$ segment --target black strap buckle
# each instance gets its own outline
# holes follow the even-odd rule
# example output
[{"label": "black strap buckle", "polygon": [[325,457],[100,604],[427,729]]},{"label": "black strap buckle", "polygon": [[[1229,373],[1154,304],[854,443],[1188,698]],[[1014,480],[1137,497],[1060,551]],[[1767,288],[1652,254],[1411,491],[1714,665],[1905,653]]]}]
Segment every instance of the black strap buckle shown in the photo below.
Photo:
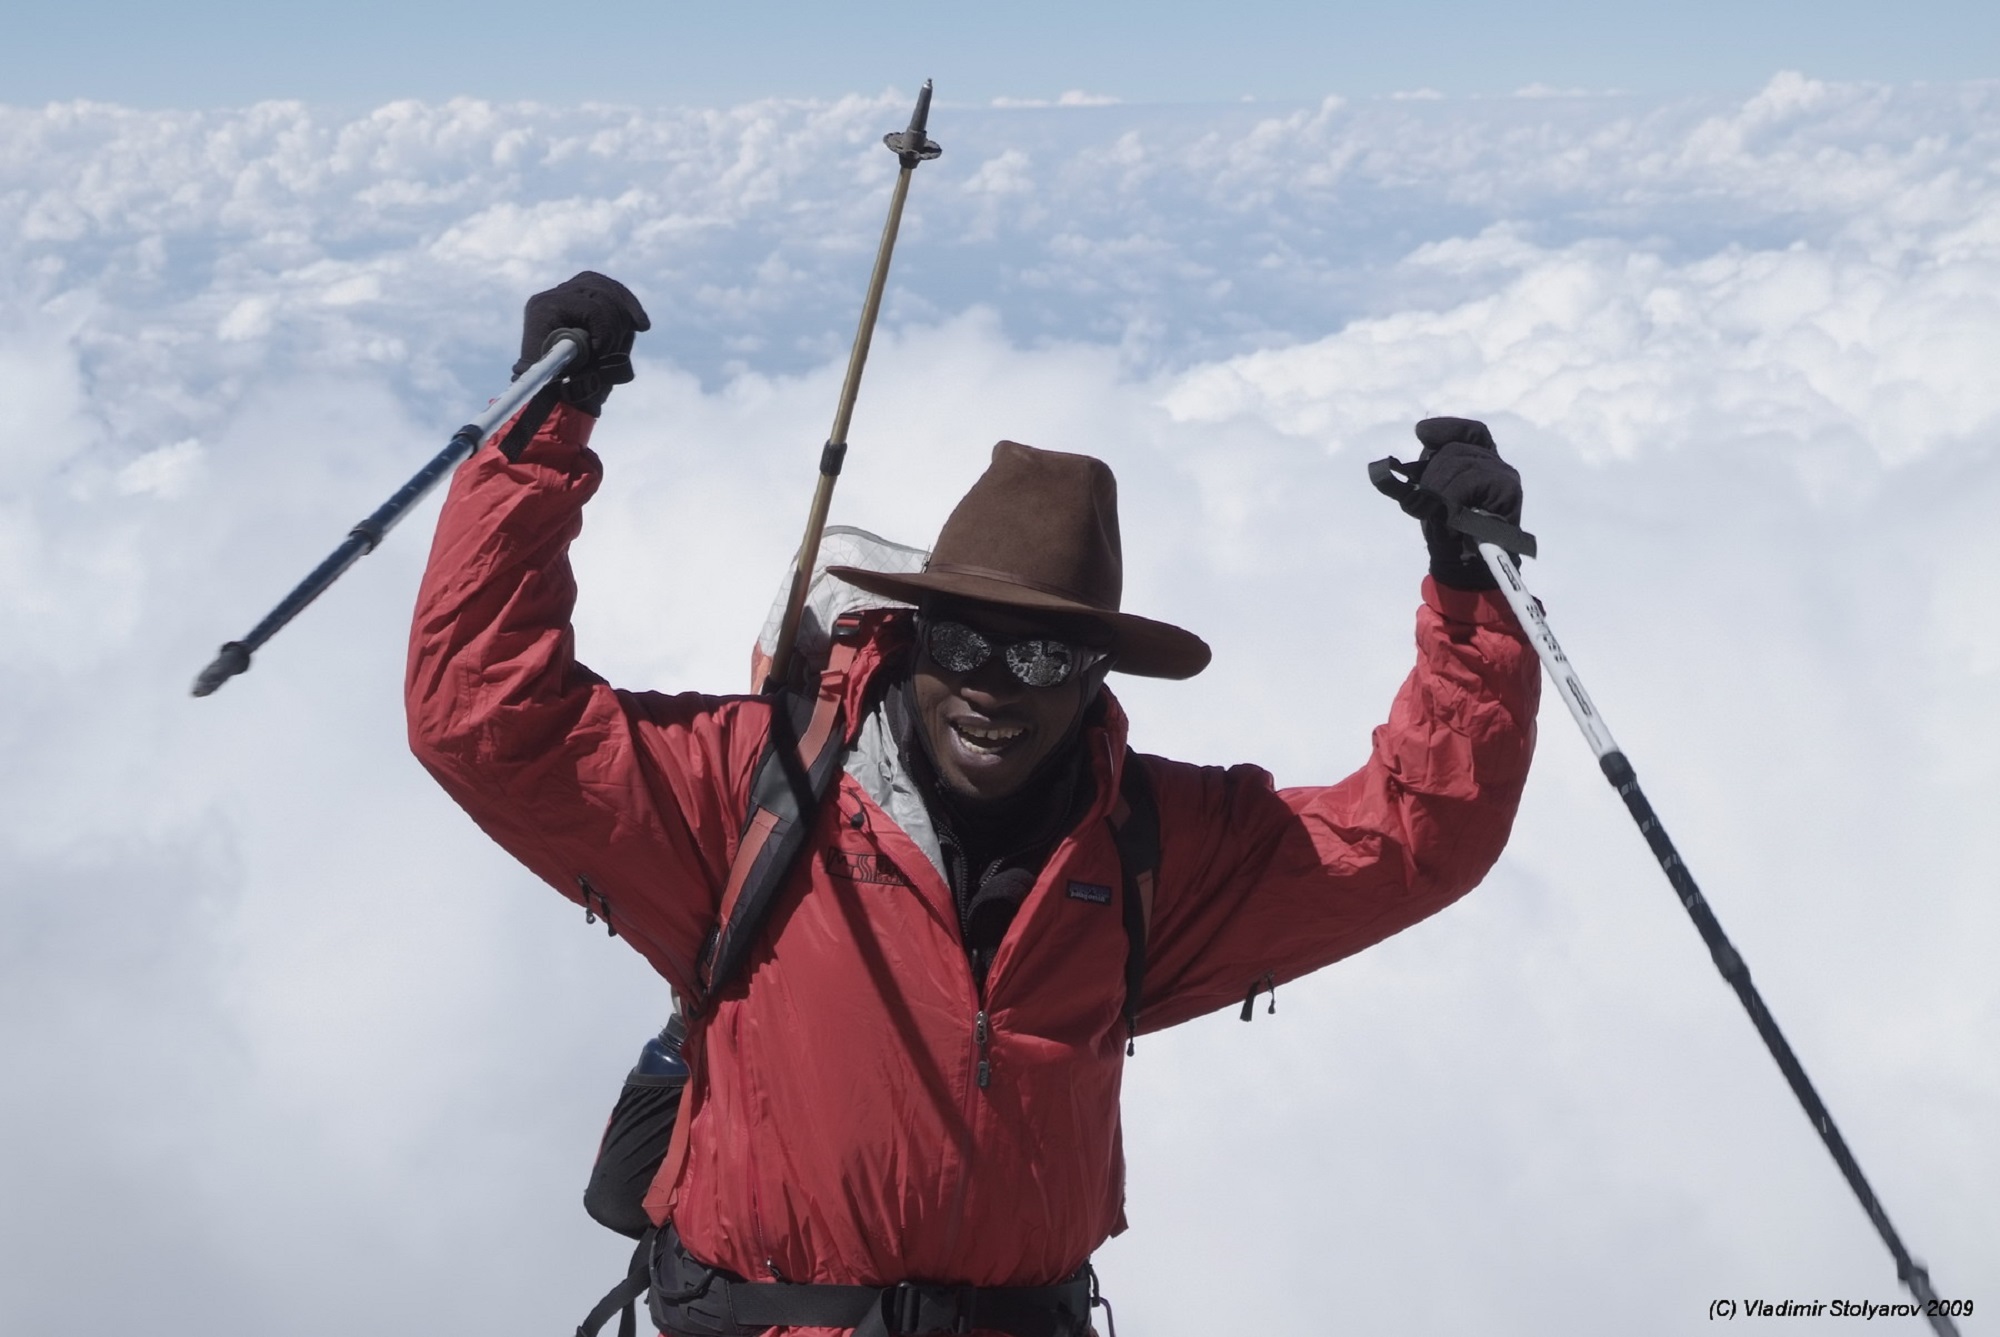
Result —
[{"label": "black strap buckle", "polygon": [[977,1289],[971,1286],[947,1286],[905,1282],[883,1292],[884,1316],[888,1331],[901,1337],[915,1337],[920,1334],[966,1334],[971,1332]]},{"label": "black strap buckle", "polygon": [[[1102,1295],[1100,1279],[1092,1264],[1086,1263],[1084,1270],[1088,1277],[1089,1288],[1088,1295],[1088,1309],[1103,1308],[1107,1321],[1108,1337],[1117,1337],[1114,1312],[1110,1301]],[[1086,1321],[1086,1331],[1090,1330]]]}]

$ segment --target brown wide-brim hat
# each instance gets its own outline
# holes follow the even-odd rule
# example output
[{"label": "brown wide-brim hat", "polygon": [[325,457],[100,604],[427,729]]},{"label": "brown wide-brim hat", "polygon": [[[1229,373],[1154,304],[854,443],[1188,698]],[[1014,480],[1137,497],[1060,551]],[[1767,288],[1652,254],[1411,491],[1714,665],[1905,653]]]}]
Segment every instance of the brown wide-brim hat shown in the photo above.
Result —
[{"label": "brown wide-brim hat", "polygon": [[924,571],[910,574],[883,573],[839,565],[828,572],[867,592],[920,605],[928,597],[946,596],[1027,611],[1085,617],[1110,631],[1117,671],[1148,677],[1185,680],[1209,664],[1212,651],[1201,638],[1177,626],[1120,611],[1122,559],[1115,479],[1108,465],[1092,457],[1043,450],[1003,440],[994,447],[991,463],[945,521]]}]

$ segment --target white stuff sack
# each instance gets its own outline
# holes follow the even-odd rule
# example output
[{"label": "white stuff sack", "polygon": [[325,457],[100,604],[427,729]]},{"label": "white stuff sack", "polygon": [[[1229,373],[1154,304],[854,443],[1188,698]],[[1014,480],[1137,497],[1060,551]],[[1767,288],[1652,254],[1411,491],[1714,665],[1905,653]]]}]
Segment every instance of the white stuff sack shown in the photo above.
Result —
[{"label": "white stuff sack", "polygon": [[[864,609],[910,607],[907,603],[864,591],[826,572],[829,566],[846,566],[887,573],[908,574],[923,571],[929,557],[929,551],[892,542],[861,528],[834,525],[824,530],[795,641],[794,656],[799,663],[824,665],[830,650],[830,628],[842,615]],[[796,558],[781,583],[758,638],[753,656],[752,691],[760,690],[771,665],[791,586],[791,570],[796,570]]]}]

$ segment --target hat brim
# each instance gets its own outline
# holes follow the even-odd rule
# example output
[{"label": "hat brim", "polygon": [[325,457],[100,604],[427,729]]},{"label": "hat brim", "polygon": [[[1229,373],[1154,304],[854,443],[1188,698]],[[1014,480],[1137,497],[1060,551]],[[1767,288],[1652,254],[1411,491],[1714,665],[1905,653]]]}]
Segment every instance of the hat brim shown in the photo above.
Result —
[{"label": "hat brim", "polygon": [[1113,636],[1114,671],[1140,676],[1177,680],[1191,678],[1208,666],[1213,654],[1203,639],[1180,627],[1131,614],[1094,607],[1064,596],[1010,581],[966,572],[887,573],[846,566],[831,566],[826,572],[866,592],[913,604],[940,595],[1020,609],[1088,618],[1107,628]]}]

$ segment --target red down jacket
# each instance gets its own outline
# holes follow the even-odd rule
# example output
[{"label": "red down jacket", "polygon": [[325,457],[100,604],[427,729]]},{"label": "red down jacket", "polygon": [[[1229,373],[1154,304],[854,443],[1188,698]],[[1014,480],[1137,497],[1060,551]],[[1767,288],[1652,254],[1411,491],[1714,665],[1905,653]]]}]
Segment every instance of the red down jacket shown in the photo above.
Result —
[{"label": "red down jacket", "polygon": [[[1098,802],[1056,849],[1009,931],[979,996],[943,877],[850,774],[842,776],[747,968],[689,1039],[688,1158],[671,1195],[676,1224],[693,1255],[753,1279],[884,1285],[911,1279],[981,1285],[1057,1283],[1124,1226],[1120,1121],[1125,937],[1117,907],[1065,892],[1073,883],[1115,887],[1121,876],[1105,814],[1118,794],[1126,719],[1111,700],[1103,726],[1085,734]],[[575,661],[570,620],[575,590],[567,551],[601,475],[586,416],[560,407],[515,464],[485,448],[459,470],[442,513],[416,613],[406,682],[410,737],[417,756],[485,831],[566,896],[590,901],[686,997],[735,851],[769,710],[761,698],[616,691]],[[1417,623],[1418,660],[1361,770],[1332,787],[1277,790],[1262,769],[1194,766],[1147,756],[1163,832],[1139,1028],[1153,1031],[1239,1001],[1267,974],[1282,982],[1350,955],[1436,912],[1477,884],[1503,849],[1528,769],[1540,688],[1536,660],[1500,599],[1426,584]],[[848,683],[854,701],[890,657],[879,642],[864,647]]]}]

